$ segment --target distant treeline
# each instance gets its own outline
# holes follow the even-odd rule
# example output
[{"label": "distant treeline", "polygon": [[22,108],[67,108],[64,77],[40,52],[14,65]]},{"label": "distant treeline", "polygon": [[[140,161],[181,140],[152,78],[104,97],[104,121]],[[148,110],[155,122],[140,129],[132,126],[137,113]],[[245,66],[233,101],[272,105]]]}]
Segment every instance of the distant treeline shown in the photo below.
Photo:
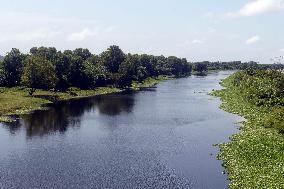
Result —
[{"label": "distant treeline", "polygon": [[203,69],[210,70],[245,70],[250,68],[261,69],[265,70],[268,69],[279,70],[284,69],[284,64],[277,63],[275,64],[258,64],[258,63],[253,61],[247,62],[236,61],[224,62],[213,62],[205,61],[201,62],[192,63],[195,64],[204,65],[199,67],[203,67]]},{"label": "distant treeline", "polygon": [[110,46],[107,50],[98,55],[93,54],[87,49],[80,48],[73,50],[58,51],[53,47],[34,47],[30,49],[30,53],[26,54],[21,53],[18,49],[13,48],[10,52],[0,59],[0,86],[5,87],[25,86],[34,89],[50,89],[65,90],[71,87],[76,87],[82,89],[92,89],[96,87],[105,86],[128,87],[134,81],[140,82],[150,77],[157,77],[160,75],[164,75],[177,77],[181,77],[190,75],[192,71],[205,73],[208,70],[213,70],[244,69],[248,67],[260,67],[255,63],[227,62],[226,63],[220,62],[214,63],[208,62],[190,63],[184,58],[178,58],[174,56],[167,57],[163,56],[156,56],[144,54],[140,55],[136,54],[126,54],[117,46]]},{"label": "distant treeline", "polygon": [[92,89],[101,86],[129,87],[133,81],[140,82],[150,77],[157,77],[160,75],[166,75],[178,77],[188,76],[192,70],[192,65],[188,63],[185,58],[179,58],[172,56],[168,57],[148,55],[126,54],[117,46],[112,46],[99,55],[92,54],[89,50],[80,48],[73,50],[58,51],[52,47],[34,47],[30,49],[30,53],[26,54],[21,53],[18,49],[12,49],[4,58],[0,65],[0,85],[6,87],[24,86],[35,89],[52,89],[65,90],[70,87],[75,87],[83,89]]}]

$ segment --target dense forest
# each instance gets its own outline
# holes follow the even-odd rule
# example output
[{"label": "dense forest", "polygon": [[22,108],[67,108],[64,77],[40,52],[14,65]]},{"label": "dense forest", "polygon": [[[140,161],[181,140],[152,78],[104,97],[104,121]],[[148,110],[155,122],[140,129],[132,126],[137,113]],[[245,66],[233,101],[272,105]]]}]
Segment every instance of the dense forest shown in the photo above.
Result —
[{"label": "dense forest", "polygon": [[1,63],[0,70],[0,85],[6,87],[13,87],[22,85],[35,89],[50,89],[54,88],[60,90],[65,90],[70,87],[77,87],[83,89],[91,89],[100,86],[110,85],[120,87],[125,87],[130,86],[132,81],[136,81],[140,82],[149,77],[156,77],[160,75],[172,75],[176,77],[186,76],[191,73],[192,67],[185,59],[178,58],[173,56],[169,57],[148,55],[126,54],[117,46],[112,46],[99,55],[94,55],[87,49],[78,48],[74,50],[58,51],[54,48],[39,47],[35,47],[31,49],[29,54],[23,54],[17,49],[13,49],[6,55]]},{"label": "dense forest", "polygon": [[133,81],[140,82],[150,77],[157,77],[160,75],[164,75],[176,77],[181,77],[190,75],[192,71],[202,73],[211,70],[244,69],[250,67],[258,67],[257,63],[225,62],[206,62],[190,63],[184,58],[178,58],[174,56],[167,57],[163,56],[156,56],[144,54],[140,55],[136,54],[126,54],[117,46],[111,46],[99,55],[92,54],[88,49],[79,48],[74,50],[57,51],[55,47],[33,47],[28,54],[22,54],[19,50],[14,48],[1,59],[0,66],[0,86],[5,87],[25,86],[31,89],[31,95],[35,89],[53,89],[63,91],[71,87],[76,87],[82,89],[91,89],[102,86],[129,87]]}]

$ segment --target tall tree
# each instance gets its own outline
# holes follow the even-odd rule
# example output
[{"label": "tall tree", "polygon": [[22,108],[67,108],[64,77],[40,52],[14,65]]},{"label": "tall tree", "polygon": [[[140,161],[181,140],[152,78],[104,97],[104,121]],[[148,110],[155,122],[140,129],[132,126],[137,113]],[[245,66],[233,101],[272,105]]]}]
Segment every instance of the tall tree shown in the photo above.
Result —
[{"label": "tall tree", "polygon": [[132,82],[132,80],[141,81],[147,77],[147,72],[146,68],[141,65],[140,59],[139,55],[134,55],[128,54],[126,59],[125,60],[120,66],[119,71],[120,77],[119,81],[119,85],[124,86],[130,86]]},{"label": "tall tree", "polygon": [[46,59],[52,62],[53,64],[56,60],[57,56],[57,51],[55,47],[34,47],[30,49],[30,53],[33,55],[44,57]]},{"label": "tall tree", "polygon": [[140,57],[140,61],[141,65],[142,66],[146,69],[147,75],[147,77],[156,76],[157,74],[157,72],[155,68],[155,64],[154,57],[146,54],[142,54]]},{"label": "tall tree", "polygon": [[198,63],[194,63],[193,68],[193,70],[199,73],[203,73],[207,71],[207,66],[206,62],[200,62]]},{"label": "tall tree", "polygon": [[110,47],[100,55],[101,61],[102,64],[112,73],[117,73],[119,69],[120,64],[125,60],[125,55],[121,49],[117,46],[112,46]]},{"label": "tall tree", "polygon": [[22,84],[32,89],[29,92],[31,96],[35,91],[37,89],[50,89],[55,87],[58,80],[56,76],[56,73],[54,65],[49,61],[43,58],[44,57],[34,56],[29,56],[26,60],[24,69],[22,77]]},{"label": "tall tree", "polygon": [[24,56],[18,49],[14,48],[5,56],[5,57],[3,61],[3,68],[5,72],[6,76],[6,84],[8,87],[12,87],[16,86],[20,84],[21,76],[23,69],[23,64]]},{"label": "tall tree", "polygon": [[65,90],[66,89],[70,86],[70,82],[69,82],[68,78],[70,74],[71,69],[70,67],[71,61],[71,57],[66,54],[62,53],[59,51],[57,54],[55,64],[56,74],[58,78],[58,82],[56,87],[61,90]]},{"label": "tall tree", "polygon": [[73,53],[75,56],[78,56],[82,58],[83,60],[84,61],[91,57],[92,55],[88,49],[78,48],[74,50]]},{"label": "tall tree", "polygon": [[88,86],[92,88],[96,86],[101,86],[105,84],[107,80],[108,74],[108,73],[105,67],[101,64],[99,64],[99,57],[96,55],[91,56],[88,60],[84,61],[83,65],[84,71],[86,77],[86,81],[88,84]]}]

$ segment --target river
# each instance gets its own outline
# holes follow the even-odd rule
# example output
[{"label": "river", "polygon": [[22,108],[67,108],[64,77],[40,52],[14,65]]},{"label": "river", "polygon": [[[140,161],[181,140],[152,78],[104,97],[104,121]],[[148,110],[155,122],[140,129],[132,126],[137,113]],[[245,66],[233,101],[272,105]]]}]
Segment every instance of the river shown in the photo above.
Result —
[{"label": "river", "polygon": [[222,166],[222,162],[215,159],[220,149],[213,144],[222,143],[228,141],[230,136],[239,130],[236,124],[241,118],[225,112],[220,109],[220,100],[207,94],[213,89],[220,89],[219,81],[233,72],[222,71],[203,76],[194,76],[162,82],[155,87],[136,92],[130,92],[119,94],[112,94],[77,100],[51,105],[48,110],[36,111],[28,115],[24,115],[16,122],[12,124],[0,124],[0,189],[23,188],[137,188],[178,188],[219,189],[228,188],[229,182]]}]

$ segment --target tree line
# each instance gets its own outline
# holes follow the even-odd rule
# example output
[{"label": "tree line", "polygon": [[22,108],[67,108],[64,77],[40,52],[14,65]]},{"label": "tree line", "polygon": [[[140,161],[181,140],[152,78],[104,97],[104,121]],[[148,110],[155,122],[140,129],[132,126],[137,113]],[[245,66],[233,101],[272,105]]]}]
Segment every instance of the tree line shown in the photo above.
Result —
[{"label": "tree line", "polygon": [[161,75],[181,77],[190,75],[192,71],[203,73],[208,70],[225,69],[240,69],[251,66],[256,64],[249,63],[233,62],[226,63],[222,62],[215,63],[205,62],[189,63],[186,58],[180,58],[173,56],[168,57],[143,54],[142,55],[134,54],[125,54],[119,47],[114,45],[109,47],[107,50],[98,55],[91,53],[88,49],[78,48],[74,50],[66,50],[62,52],[53,47],[33,47],[28,54],[21,53],[18,49],[14,48],[5,56],[0,58],[0,86],[5,87],[25,86],[31,88],[31,94],[36,89],[45,89],[43,90],[54,89],[63,91],[71,87],[76,87],[82,89],[93,89],[102,86],[129,87],[133,81],[140,82],[150,77],[157,77]]},{"label": "tree line", "polygon": [[33,47],[28,54],[23,54],[17,49],[13,48],[3,59],[0,63],[0,86],[5,87],[25,86],[34,89],[55,89],[63,91],[70,87],[76,87],[82,89],[92,89],[96,87],[105,86],[129,87],[133,81],[141,82],[149,77],[157,77],[160,75],[166,75],[178,77],[186,76],[190,74],[192,70],[192,65],[188,63],[185,58],[178,58],[174,56],[167,57],[161,56],[156,56],[144,54],[140,55],[136,54],[126,54],[117,46],[111,46],[99,55],[92,54],[88,49],[79,48],[74,50],[57,51],[55,47]]},{"label": "tree line", "polygon": [[215,62],[204,61],[202,62],[197,62],[192,65],[198,65],[199,69],[195,69],[198,70],[241,70],[253,69],[260,70],[268,70],[266,69],[279,70],[284,69],[284,64],[281,62],[276,62],[275,60],[273,64],[260,64],[254,61],[244,62],[238,61],[220,62],[221,61]]}]

